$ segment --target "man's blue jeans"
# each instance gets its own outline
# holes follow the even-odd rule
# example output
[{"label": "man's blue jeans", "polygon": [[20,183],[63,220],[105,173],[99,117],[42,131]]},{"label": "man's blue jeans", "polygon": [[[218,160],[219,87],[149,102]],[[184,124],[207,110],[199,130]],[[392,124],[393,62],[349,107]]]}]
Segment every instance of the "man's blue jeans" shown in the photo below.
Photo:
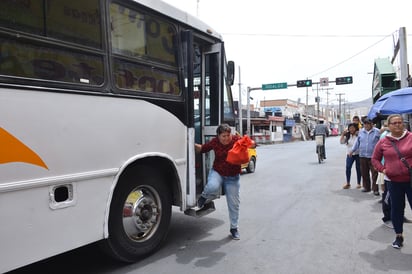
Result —
[{"label": "man's blue jeans", "polygon": [[361,183],[361,179],[360,162],[359,155],[353,155],[351,156],[347,155],[346,160],[346,182],[350,184],[351,176],[351,172],[354,161],[355,163],[356,172],[357,178],[357,184],[359,184]]},{"label": "man's blue jeans", "polygon": [[388,181],[391,205],[391,217],[394,228],[396,234],[400,234],[403,233],[404,212],[405,204],[405,195],[407,196],[408,202],[412,210],[412,188],[409,182],[396,182]]},{"label": "man's blue jeans", "polygon": [[226,197],[230,222],[230,229],[237,229],[238,227],[239,212],[240,202],[240,175],[232,176],[222,176],[212,168],[209,173],[207,183],[202,193],[203,197],[209,200],[215,199],[219,194],[222,184]]}]

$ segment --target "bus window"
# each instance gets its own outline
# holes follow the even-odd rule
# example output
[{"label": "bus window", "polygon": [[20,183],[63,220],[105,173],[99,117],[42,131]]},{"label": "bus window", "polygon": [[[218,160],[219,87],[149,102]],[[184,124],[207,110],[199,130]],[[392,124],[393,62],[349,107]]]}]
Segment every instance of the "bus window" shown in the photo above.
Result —
[{"label": "bus window", "polygon": [[123,61],[122,59],[115,59],[114,69],[117,87],[124,89],[130,89],[148,92],[163,93],[161,94],[181,95],[176,73],[173,73],[136,63]]},{"label": "bus window", "polygon": [[135,91],[174,95],[180,95],[181,91],[179,87],[178,76],[178,68],[176,60],[176,35],[177,31],[173,25],[161,19],[151,16],[130,8],[122,6],[116,3],[111,3],[110,8],[112,52],[115,54],[114,65],[115,83],[118,88]]},{"label": "bus window", "polygon": [[[100,13],[100,1],[96,0],[85,1],[77,0],[47,1],[34,0],[30,1],[16,1],[6,0],[0,2],[0,23],[6,30],[0,36],[0,74],[14,77],[53,81],[46,84],[57,84],[61,82],[101,86],[104,82],[104,62],[102,52]],[[93,47],[95,52],[91,53],[93,49],[84,50],[84,46]],[[26,34],[16,35],[16,32],[29,32],[30,35]],[[38,36],[33,39],[33,34]],[[72,43],[77,43],[77,48]]]},{"label": "bus window", "polygon": [[132,10],[119,5],[120,4],[112,3],[110,6],[111,32],[112,50],[113,52],[129,56],[144,56],[146,51],[145,48],[146,43],[145,39],[144,20],[144,16]]},{"label": "bus window", "polygon": [[172,66],[176,66],[176,55],[175,44],[176,30],[174,26],[162,20],[119,5],[115,3],[111,3],[111,26],[112,48],[113,52],[128,56],[135,57],[148,58]]},{"label": "bus window", "polygon": [[10,39],[0,36],[0,73],[4,75],[38,79],[87,84],[100,85],[104,82],[103,71],[103,59],[100,55],[84,54],[71,50],[65,50],[61,48],[41,46],[30,41],[26,41]]},{"label": "bus window", "polygon": [[47,36],[66,41],[80,44],[97,48],[102,48],[101,37],[100,9],[98,0],[66,0],[64,1],[47,1],[46,16],[46,31]]},{"label": "bus window", "polygon": [[50,1],[36,0],[26,1],[4,0],[0,2],[0,22],[2,26],[21,31],[44,36],[88,46],[102,48],[101,38],[100,9],[98,0],[90,0],[86,1],[80,0],[72,0]]},{"label": "bus window", "polygon": [[0,25],[9,28],[15,29],[21,31],[39,35],[44,35],[44,15],[43,0],[22,1],[8,0],[2,0],[0,3]]},{"label": "bus window", "polygon": [[215,53],[205,55],[205,71],[206,75],[205,82],[205,113],[206,117],[205,122],[205,126],[215,125],[215,126],[219,124],[220,114],[219,107],[220,109],[219,102],[220,98],[219,93],[219,70],[219,54]]}]

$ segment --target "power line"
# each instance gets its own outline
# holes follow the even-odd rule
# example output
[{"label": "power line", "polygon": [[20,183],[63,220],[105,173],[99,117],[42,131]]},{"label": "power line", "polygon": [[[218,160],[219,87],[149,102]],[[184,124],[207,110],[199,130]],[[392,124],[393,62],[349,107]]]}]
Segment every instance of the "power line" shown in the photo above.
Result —
[{"label": "power line", "polygon": [[328,68],[322,71],[318,72],[314,74],[309,77],[310,78],[314,77],[314,76],[322,74],[344,63],[352,59],[366,51],[380,43],[384,40],[393,35],[393,33],[388,35],[387,35],[381,39],[364,49],[350,57]]},{"label": "power line", "polygon": [[[338,63],[326,69],[316,73],[308,77],[309,78],[322,74],[348,61],[356,57],[361,54],[380,43],[398,31],[392,32],[394,33],[383,35],[375,35],[361,34],[357,35],[351,34],[347,35],[327,34],[274,34],[268,33],[264,34],[254,33],[222,33],[222,35],[227,35],[250,36],[258,36],[281,37],[287,37],[308,38],[365,38],[371,38],[375,37],[382,38],[376,42],[357,53]],[[412,36],[411,34],[406,36]]]},{"label": "power line", "polygon": [[[384,37],[385,38],[391,35],[393,35],[391,33],[390,35],[384,34],[386,35],[380,34],[373,35],[367,34],[350,34],[346,35],[330,34],[286,34],[266,33],[221,33],[222,35],[241,36],[247,36],[278,37],[287,37],[308,38],[375,38],[380,38]],[[406,36],[412,36],[412,34],[408,35]]]}]

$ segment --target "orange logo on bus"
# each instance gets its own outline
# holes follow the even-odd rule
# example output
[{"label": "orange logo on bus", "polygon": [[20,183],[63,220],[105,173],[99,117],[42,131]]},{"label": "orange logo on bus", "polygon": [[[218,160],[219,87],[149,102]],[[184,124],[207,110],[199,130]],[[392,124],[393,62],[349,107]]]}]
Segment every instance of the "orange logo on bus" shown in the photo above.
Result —
[{"label": "orange logo on bus", "polygon": [[48,169],[47,165],[44,162],[36,153],[23,143],[7,131],[0,127],[0,164],[15,162],[22,162],[31,164],[39,166]]}]

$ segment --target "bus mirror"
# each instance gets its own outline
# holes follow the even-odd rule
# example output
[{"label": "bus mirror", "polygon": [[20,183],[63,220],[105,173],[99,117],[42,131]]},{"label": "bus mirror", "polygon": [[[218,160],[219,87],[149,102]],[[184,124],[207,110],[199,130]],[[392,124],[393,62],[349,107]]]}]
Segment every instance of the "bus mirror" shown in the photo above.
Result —
[{"label": "bus mirror", "polygon": [[233,61],[228,61],[227,68],[227,80],[229,85],[232,86],[234,84],[235,72],[235,65]]}]

